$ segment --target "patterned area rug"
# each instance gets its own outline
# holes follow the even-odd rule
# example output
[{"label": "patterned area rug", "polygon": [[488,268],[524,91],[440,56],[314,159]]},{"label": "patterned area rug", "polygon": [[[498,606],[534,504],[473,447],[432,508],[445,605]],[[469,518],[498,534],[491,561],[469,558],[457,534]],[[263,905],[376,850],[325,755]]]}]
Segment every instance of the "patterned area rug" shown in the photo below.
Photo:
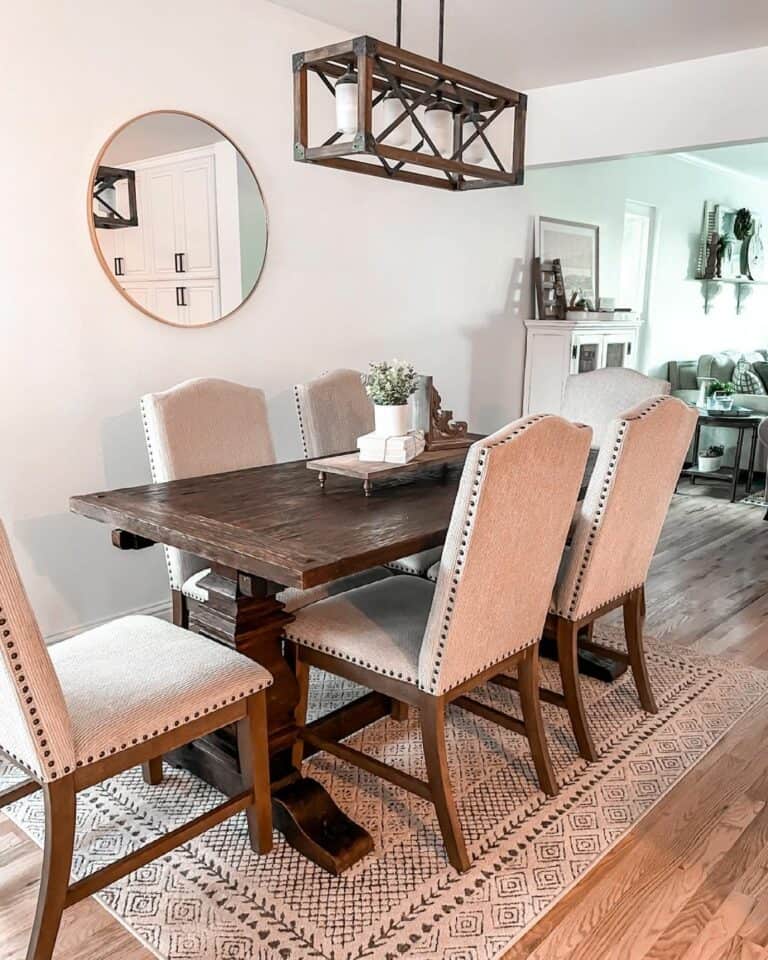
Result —
[{"label": "patterned area rug", "polygon": [[[674,646],[650,642],[648,663],[661,712],[651,717],[641,711],[628,673],[613,685],[584,680],[588,714],[602,758],[592,766],[577,758],[565,712],[544,706],[554,764],[562,787],[558,798],[548,799],[539,791],[525,741],[473,715],[451,707],[448,728],[451,774],[474,865],[461,877],[446,863],[433,810],[427,803],[325,754],[312,758],[307,770],[327,785],[338,804],[373,834],[376,851],[337,880],[293,852],[279,837],[272,855],[259,859],[250,850],[242,814],[110,888],[99,898],[111,912],[162,960],[332,960],[418,958],[433,960],[489,960],[499,957],[621,839],[768,691],[768,674],[727,661],[704,658]],[[136,769],[80,796],[75,874],[82,875],[199,813],[219,799],[216,792],[187,774],[167,767],[163,786],[147,787]],[[413,774],[424,775],[417,724],[382,720],[356,735],[351,742]],[[349,684],[319,673],[313,678],[312,699],[315,713],[333,709],[359,692]],[[39,843],[44,820],[41,802],[33,796],[9,808],[9,815]],[[517,713],[516,694],[488,686],[477,695],[501,709]],[[0,766],[0,788],[19,778],[13,768]],[[556,687],[556,666],[544,662],[548,683]],[[601,638],[618,642],[610,627]]]}]

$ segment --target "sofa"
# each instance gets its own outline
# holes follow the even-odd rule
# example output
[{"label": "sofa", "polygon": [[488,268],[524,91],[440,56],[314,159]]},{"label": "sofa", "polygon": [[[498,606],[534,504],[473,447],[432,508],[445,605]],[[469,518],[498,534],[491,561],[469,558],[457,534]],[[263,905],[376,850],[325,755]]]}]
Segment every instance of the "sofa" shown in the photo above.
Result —
[{"label": "sofa", "polygon": [[[670,382],[672,394],[691,403],[696,403],[699,391],[698,379],[702,377],[713,378],[725,382],[731,381],[737,364],[741,358],[756,362],[759,355],[767,363],[764,375],[768,378],[768,350],[760,349],[751,352],[728,350],[713,354],[703,354],[696,360],[669,361],[667,369],[667,378]],[[735,452],[736,432],[732,430],[712,428],[703,428],[701,432],[701,444],[721,443],[725,448],[725,462],[732,466]],[[735,393],[733,404],[749,408],[768,417],[768,396],[752,393]],[[755,465],[755,470],[766,471],[766,454],[768,450],[762,443],[758,443]],[[745,443],[741,466],[746,470],[749,451]],[[758,376],[762,369],[758,360]]]}]

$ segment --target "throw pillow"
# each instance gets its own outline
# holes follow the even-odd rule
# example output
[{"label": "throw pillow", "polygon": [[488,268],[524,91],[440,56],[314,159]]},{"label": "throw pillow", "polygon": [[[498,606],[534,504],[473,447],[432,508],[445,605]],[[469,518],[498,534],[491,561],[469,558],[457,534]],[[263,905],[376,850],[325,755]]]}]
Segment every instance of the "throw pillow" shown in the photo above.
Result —
[{"label": "throw pillow", "polygon": [[742,359],[737,363],[733,372],[732,379],[738,393],[744,394],[761,395],[768,395],[768,391],[762,381],[753,368],[753,364],[746,360]]},{"label": "throw pillow", "polygon": [[755,372],[761,380],[768,393],[768,362],[763,361],[753,363],[753,368]]}]

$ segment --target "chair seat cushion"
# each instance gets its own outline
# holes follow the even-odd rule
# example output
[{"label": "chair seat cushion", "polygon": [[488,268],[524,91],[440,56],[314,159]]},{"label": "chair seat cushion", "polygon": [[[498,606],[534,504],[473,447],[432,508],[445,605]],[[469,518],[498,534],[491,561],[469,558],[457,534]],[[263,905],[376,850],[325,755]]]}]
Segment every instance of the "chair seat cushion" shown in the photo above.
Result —
[{"label": "chair seat cushion", "polygon": [[436,583],[438,578],[440,566],[440,562],[438,561],[431,566],[427,572],[426,576],[429,581]]},{"label": "chair seat cushion", "polygon": [[[392,572],[383,566],[379,566],[304,590],[293,588],[287,588],[276,595],[277,599],[284,603],[287,612],[293,612],[310,604],[326,598],[363,585],[392,577]],[[209,568],[195,574],[184,583],[182,591],[185,596],[203,603],[208,602],[208,591],[199,584],[210,572]]]},{"label": "chair seat cushion", "polygon": [[422,577],[426,576],[428,571],[432,565],[439,561],[442,553],[442,547],[436,547],[413,554],[389,563],[386,566],[390,569],[399,573]]},{"label": "chair seat cushion", "polygon": [[82,766],[146,740],[269,686],[273,680],[270,673],[260,665],[218,643],[153,617],[128,616],[51,646],[50,652],[71,718],[77,766]]},{"label": "chair seat cushion", "polygon": [[362,666],[375,672],[414,684],[418,683],[418,661],[434,591],[433,585],[424,579],[411,576],[395,576],[313,604],[297,612],[295,620],[286,627],[286,636],[300,644]]}]

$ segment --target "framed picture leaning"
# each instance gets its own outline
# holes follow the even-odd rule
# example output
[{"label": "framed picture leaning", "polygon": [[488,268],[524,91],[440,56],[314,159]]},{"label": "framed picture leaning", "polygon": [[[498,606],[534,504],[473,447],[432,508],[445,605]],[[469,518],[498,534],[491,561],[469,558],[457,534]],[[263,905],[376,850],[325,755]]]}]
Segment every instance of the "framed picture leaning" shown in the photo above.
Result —
[{"label": "framed picture leaning", "polygon": [[576,298],[588,301],[592,309],[597,309],[599,298],[599,229],[597,225],[541,216],[537,220],[535,240],[538,255],[542,261],[550,261],[558,257],[561,263],[567,304],[570,306],[573,295],[577,294]]}]

